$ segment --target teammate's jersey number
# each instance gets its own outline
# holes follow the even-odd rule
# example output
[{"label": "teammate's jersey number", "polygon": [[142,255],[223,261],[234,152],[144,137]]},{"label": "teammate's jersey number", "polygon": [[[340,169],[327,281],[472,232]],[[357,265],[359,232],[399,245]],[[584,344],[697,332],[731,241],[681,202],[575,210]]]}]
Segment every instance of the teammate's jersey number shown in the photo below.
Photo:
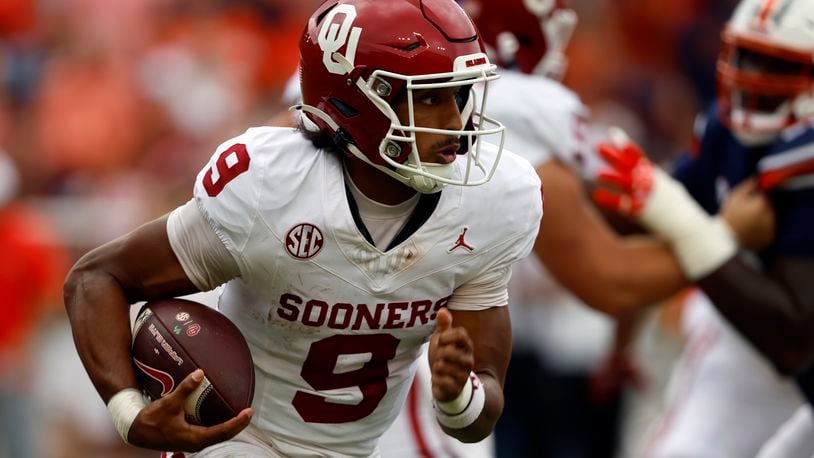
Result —
[{"label": "teammate's jersey number", "polygon": [[250,158],[245,144],[238,143],[230,147],[221,153],[216,161],[214,166],[210,167],[204,175],[202,183],[207,193],[210,197],[214,197],[218,195],[231,180],[248,170],[250,162]]},{"label": "teammate's jersey number", "polygon": [[[374,334],[372,335],[337,335],[325,338],[312,344],[301,371],[302,377],[317,391],[333,390],[358,386],[362,394],[362,400],[357,404],[343,404],[328,402],[325,397],[316,394],[298,391],[293,398],[293,405],[305,422],[316,423],[343,423],[356,421],[370,415],[376,408],[387,392],[386,380],[389,374],[388,361],[395,356],[399,339],[389,334]],[[338,374],[334,372],[340,355],[364,354],[371,353],[371,358],[359,369]]]}]

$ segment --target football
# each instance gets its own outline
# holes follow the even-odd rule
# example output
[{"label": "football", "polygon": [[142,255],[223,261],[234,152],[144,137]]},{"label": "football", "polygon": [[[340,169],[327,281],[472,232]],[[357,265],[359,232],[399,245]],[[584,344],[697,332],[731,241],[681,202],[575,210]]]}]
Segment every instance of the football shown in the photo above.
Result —
[{"label": "football", "polygon": [[141,308],[136,318],[133,330],[132,353],[137,375],[142,387],[154,401],[170,393],[189,374],[199,368],[203,369],[205,377],[201,384],[186,400],[185,411],[188,422],[208,426],[224,422],[251,405],[254,392],[254,369],[250,350],[242,334],[229,319],[217,311],[200,303],[182,299],[166,299],[149,302]]}]

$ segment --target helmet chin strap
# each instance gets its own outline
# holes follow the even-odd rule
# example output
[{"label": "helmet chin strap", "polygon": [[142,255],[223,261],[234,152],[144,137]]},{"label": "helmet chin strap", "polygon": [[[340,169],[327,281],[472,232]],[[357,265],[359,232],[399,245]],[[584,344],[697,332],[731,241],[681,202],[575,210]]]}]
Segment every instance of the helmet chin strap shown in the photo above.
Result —
[{"label": "helmet chin strap", "polygon": [[[356,157],[402,183],[425,195],[440,191],[446,184],[434,179],[409,170],[400,169],[394,170],[374,163],[354,145],[350,143],[344,146]],[[306,130],[314,132],[319,131],[319,126],[310,119],[305,113],[309,113],[319,118],[335,131],[341,128],[328,114],[315,107],[299,103],[288,110],[299,110],[303,125]],[[420,168],[444,178],[451,178],[454,172],[454,164],[441,164],[420,162]],[[415,166],[411,158],[407,160],[409,164]]]},{"label": "helmet chin strap", "polygon": [[[432,194],[440,191],[446,184],[439,181],[433,178],[418,174],[412,171],[401,169],[397,169],[397,173],[407,179],[406,184],[417,191],[424,194]],[[421,161],[421,168],[435,175],[445,178],[451,178],[454,172],[454,167],[453,163],[446,164],[426,163]]]}]

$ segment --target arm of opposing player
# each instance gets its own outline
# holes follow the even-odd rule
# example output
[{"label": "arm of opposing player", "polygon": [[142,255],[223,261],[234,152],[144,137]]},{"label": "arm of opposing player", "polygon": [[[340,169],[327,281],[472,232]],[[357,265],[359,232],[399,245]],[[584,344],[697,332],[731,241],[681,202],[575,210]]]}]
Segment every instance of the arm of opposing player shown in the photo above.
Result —
[{"label": "arm of opposing player", "polygon": [[814,261],[810,258],[788,258],[777,260],[771,273],[767,274],[759,271],[740,258],[731,260],[709,275],[699,280],[698,284],[709,297],[718,310],[760,351],[768,358],[781,373],[794,374],[811,365],[814,360],[814,289],[811,282],[814,277]]},{"label": "arm of opposing player", "polygon": [[761,271],[741,258],[733,259],[697,282],[725,317],[760,351],[769,358],[780,372],[788,374],[796,373],[809,366],[814,360],[814,291],[811,280],[814,276],[814,234],[811,230],[811,219],[814,214],[814,200],[810,198],[814,193],[810,188],[784,192],[778,199],[783,199],[779,212],[776,238],[771,247],[777,257],[771,264],[769,272]]},{"label": "arm of opposing player", "polygon": [[613,315],[618,315],[663,299],[678,291],[688,282],[668,244],[651,236],[619,236],[609,227],[586,197],[580,180],[558,161],[551,161],[536,169],[546,189],[546,216],[542,220],[534,251],[556,279],[591,307]]}]

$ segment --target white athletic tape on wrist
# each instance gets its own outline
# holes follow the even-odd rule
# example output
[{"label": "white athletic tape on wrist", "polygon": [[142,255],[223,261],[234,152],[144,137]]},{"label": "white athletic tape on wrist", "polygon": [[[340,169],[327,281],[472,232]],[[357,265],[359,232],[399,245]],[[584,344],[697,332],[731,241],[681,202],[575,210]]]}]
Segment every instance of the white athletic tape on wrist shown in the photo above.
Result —
[{"label": "white athletic tape on wrist", "polygon": [[120,391],[110,398],[107,407],[111,415],[115,427],[124,441],[128,443],[128,434],[134,420],[138,414],[147,404],[141,391],[134,388],[127,388]]},{"label": "white athletic tape on wrist", "polygon": [[687,277],[692,280],[698,280],[713,272],[734,256],[738,250],[738,246],[734,234],[726,222],[720,217],[712,217],[703,228],[699,228],[698,232],[681,239],[675,240],[672,245],[674,251]]},{"label": "white athletic tape on wrist", "polygon": [[662,237],[670,244],[684,272],[691,281],[702,278],[719,267],[737,253],[737,243],[731,230],[721,218],[712,217],[695,202],[682,185],[657,167],[653,168],[653,188],[639,219],[648,229]]},{"label": "white athletic tape on wrist", "polygon": [[475,373],[471,372],[468,380],[458,397],[452,401],[442,403],[434,400],[434,408],[436,417],[440,424],[453,429],[462,429],[472,424],[480,416],[485,404],[485,391],[484,387]]},{"label": "white athletic tape on wrist", "polygon": [[445,402],[437,401],[436,402],[437,407],[444,413],[451,415],[456,415],[464,411],[470,403],[472,397],[473,387],[472,379],[473,373],[471,372],[464,386],[458,396],[454,400]]}]

